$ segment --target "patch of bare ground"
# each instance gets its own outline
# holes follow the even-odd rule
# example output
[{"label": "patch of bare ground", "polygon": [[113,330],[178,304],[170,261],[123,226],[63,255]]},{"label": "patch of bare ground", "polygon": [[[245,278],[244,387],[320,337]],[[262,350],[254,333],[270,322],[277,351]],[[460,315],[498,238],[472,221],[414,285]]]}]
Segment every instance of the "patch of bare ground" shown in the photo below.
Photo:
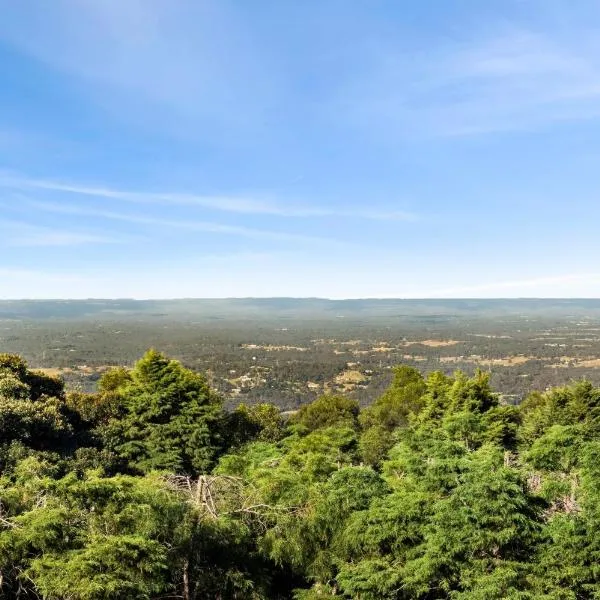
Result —
[{"label": "patch of bare ground", "polygon": [[335,386],[341,391],[346,393],[354,390],[359,386],[366,384],[369,379],[366,375],[357,370],[350,369],[339,373],[334,379]]},{"label": "patch of bare ground", "polygon": [[502,358],[490,359],[480,359],[477,363],[483,366],[502,366],[509,367],[521,365],[526,363],[531,360],[535,360],[535,357],[520,355]]},{"label": "patch of bare ground", "polygon": [[418,362],[428,361],[427,357],[423,356],[406,354],[402,357],[406,360],[410,360]]},{"label": "patch of bare ground", "polygon": [[92,366],[84,365],[72,367],[57,367],[59,368],[52,367],[38,368],[32,369],[36,372],[42,373],[49,376],[55,377],[59,377],[63,375],[76,373],[90,375],[96,373],[103,373],[106,371],[116,367],[109,365]]},{"label": "patch of bare ground", "polygon": [[560,362],[544,365],[549,368],[600,368],[600,358],[595,358],[579,359],[572,357],[559,357]]},{"label": "patch of bare ground", "polygon": [[493,366],[511,367],[521,365],[531,360],[535,360],[535,357],[520,355],[489,359],[484,358],[479,355],[470,355],[468,356],[447,356],[439,358],[440,363],[453,363],[466,362],[488,367]]},{"label": "patch of bare ground", "polygon": [[366,382],[367,378],[364,374],[357,370],[346,370],[339,374],[335,378],[335,384],[358,384]]},{"label": "patch of bare ground", "polygon": [[33,371],[36,372],[53,377],[59,377],[66,372],[70,371],[70,369],[54,368],[38,368]]},{"label": "patch of bare ground", "polygon": [[254,367],[248,372],[236,378],[229,379],[227,380],[233,387],[232,393],[236,394],[235,389],[253,389],[262,385],[267,382],[265,375],[270,369],[266,367]]},{"label": "patch of bare ground", "polygon": [[575,362],[575,367],[592,368],[596,368],[600,367],[600,359],[596,358],[592,359],[589,359]]},{"label": "patch of bare ground", "polygon": [[461,341],[457,340],[441,340],[427,339],[429,340],[415,341],[411,341],[405,342],[404,346],[417,345],[422,345],[435,348],[440,347],[447,347],[456,345],[462,343]]},{"label": "patch of bare ground", "polygon": [[455,363],[464,361],[468,361],[469,359],[468,357],[458,356],[445,356],[439,358],[439,362],[444,364]]},{"label": "patch of bare ground", "polygon": [[116,367],[109,365],[102,365],[97,367],[93,367],[86,365],[82,365],[74,369],[74,371],[84,372],[89,374],[94,373],[101,373]]}]

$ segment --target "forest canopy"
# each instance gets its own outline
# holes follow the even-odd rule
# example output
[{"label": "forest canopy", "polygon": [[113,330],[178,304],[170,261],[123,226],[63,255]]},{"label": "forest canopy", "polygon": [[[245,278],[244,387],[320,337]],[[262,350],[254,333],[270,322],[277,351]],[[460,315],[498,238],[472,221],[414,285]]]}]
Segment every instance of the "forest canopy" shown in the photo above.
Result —
[{"label": "forest canopy", "polygon": [[62,600],[157,599],[277,599],[314,600],[325,597],[376,599],[591,599],[600,595],[600,389],[585,381],[530,394],[519,406],[505,405],[491,388],[487,372],[421,375],[414,367],[398,366],[388,389],[370,406],[361,410],[357,402],[342,395],[323,395],[290,416],[269,404],[242,405],[228,412],[206,377],[151,349],[130,370],[119,368],[105,372],[95,393],[65,390],[62,380],[34,371],[18,355],[0,355],[0,593],[7,598]]}]

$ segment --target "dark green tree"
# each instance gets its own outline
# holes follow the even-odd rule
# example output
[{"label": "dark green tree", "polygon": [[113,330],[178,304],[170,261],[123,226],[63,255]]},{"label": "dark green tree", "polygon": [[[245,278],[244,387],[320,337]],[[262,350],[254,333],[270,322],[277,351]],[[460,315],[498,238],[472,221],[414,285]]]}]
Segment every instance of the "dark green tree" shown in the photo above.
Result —
[{"label": "dark green tree", "polygon": [[317,429],[336,426],[340,427],[345,426],[356,428],[359,411],[359,405],[357,401],[342,396],[326,394],[321,396],[312,402],[301,407],[290,419],[290,424],[298,425],[308,431],[313,431]]},{"label": "dark green tree", "polygon": [[185,368],[177,361],[173,360],[154,350],[149,350],[136,364],[130,376],[119,378],[118,383],[111,391],[122,399],[124,414],[122,418],[111,420],[101,431],[107,447],[123,460],[127,467],[143,472],[162,470],[192,474],[208,471],[222,446],[221,432],[223,416],[220,399],[210,389],[204,376]]}]

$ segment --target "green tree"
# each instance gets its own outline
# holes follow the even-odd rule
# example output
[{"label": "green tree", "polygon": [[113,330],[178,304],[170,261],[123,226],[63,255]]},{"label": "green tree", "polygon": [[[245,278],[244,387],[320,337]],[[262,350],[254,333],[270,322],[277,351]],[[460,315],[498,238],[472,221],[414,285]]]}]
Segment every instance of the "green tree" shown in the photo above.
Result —
[{"label": "green tree", "polygon": [[147,472],[158,469],[190,474],[204,472],[211,467],[221,447],[221,429],[223,416],[220,399],[211,391],[204,376],[184,368],[178,361],[170,359],[151,349],[136,364],[130,377],[120,378],[117,386],[111,391],[119,394],[124,406],[124,416],[119,419],[112,419],[102,431],[106,445],[120,457],[128,467]]},{"label": "green tree", "polygon": [[76,427],[80,424],[76,414],[65,403],[63,381],[29,370],[26,362],[16,355],[0,354],[0,444],[4,449],[16,442],[29,449],[65,453],[73,450],[76,444]]},{"label": "green tree", "polygon": [[394,443],[394,437],[393,433],[395,429],[408,426],[411,416],[419,413],[423,406],[423,396],[426,390],[426,384],[420,372],[415,368],[402,365],[395,368],[392,381],[388,389],[372,405],[361,412],[360,421],[363,431],[360,441],[361,456],[366,463],[377,467],[384,459],[387,453]]},{"label": "green tree", "polygon": [[412,367],[402,365],[395,368],[392,382],[384,394],[375,401],[373,405],[362,411],[360,418],[361,425],[366,429],[375,426],[379,426],[391,431],[398,427],[404,427],[408,425],[410,415],[419,413],[423,406],[423,396],[426,390],[426,384],[420,372]]},{"label": "green tree", "polygon": [[531,394],[521,408],[523,416],[523,426],[520,432],[520,438],[524,444],[531,444],[538,437],[544,434],[547,429],[554,425],[562,425],[567,426],[579,424],[595,436],[600,435],[600,388],[596,388],[588,381],[583,380],[564,387],[551,389],[543,394]]},{"label": "green tree", "polygon": [[225,436],[229,446],[240,446],[248,442],[256,440],[271,442],[279,441],[285,435],[285,427],[281,412],[275,405],[264,403],[249,405],[242,403],[228,415],[225,427]]},{"label": "green tree", "polygon": [[304,405],[290,419],[290,423],[298,425],[309,431],[313,431],[317,429],[335,426],[344,426],[356,428],[359,411],[359,405],[357,401],[347,398],[343,396],[326,394],[318,398],[311,403]]},{"label": "green tree", "polygon": [[527,591],[528,562],[536,547],[541,532],[541,504],[529,494],[523,478],[519,472],[504,463],[504,452],[495,446],[485,446],[469,455],[467,466],[450,495],[441,497],[434,505],[432,517],[425,529],[424,541],[420,550],[421,556],[406,563],[404,581],[414,597],[428,597],[430,590],[435,589],[453,597],[475,597],[474,593],[484,585],[490,598],[506,598]]},{"label": "green tree", "polygon": [[540,547],[537,565],[537,593],[542,597],[562,599],[591,599],[600,597],[600,572],[598,568],[600,557],[600,442],[596,440],[580,446],[580,469],[571,480],[568,487],[563,490],[563,494],[555,499],[551,507],[546,533],[549,541]]}]

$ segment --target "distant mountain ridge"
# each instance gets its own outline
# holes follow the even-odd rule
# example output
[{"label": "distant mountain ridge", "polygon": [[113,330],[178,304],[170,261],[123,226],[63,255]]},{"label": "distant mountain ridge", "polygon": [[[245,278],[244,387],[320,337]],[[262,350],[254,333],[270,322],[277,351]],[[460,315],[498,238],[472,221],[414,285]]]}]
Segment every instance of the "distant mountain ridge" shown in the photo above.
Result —
[{"label": "distant mountain ridge", "polygon": [[267,298],[180,299],[162,300],[104,299],[70,300],[0,300],[0,319],[105,319],[134,318],[209,319],[272,318],[302,319],[414,317],[449,317],[456,315],[463,318],[471,314],[474,318],[494,315],[565,316],[583,317],[600,315],[600,299],[372,299],[331,300],[318,298],[298,298],[274,297]]}]

